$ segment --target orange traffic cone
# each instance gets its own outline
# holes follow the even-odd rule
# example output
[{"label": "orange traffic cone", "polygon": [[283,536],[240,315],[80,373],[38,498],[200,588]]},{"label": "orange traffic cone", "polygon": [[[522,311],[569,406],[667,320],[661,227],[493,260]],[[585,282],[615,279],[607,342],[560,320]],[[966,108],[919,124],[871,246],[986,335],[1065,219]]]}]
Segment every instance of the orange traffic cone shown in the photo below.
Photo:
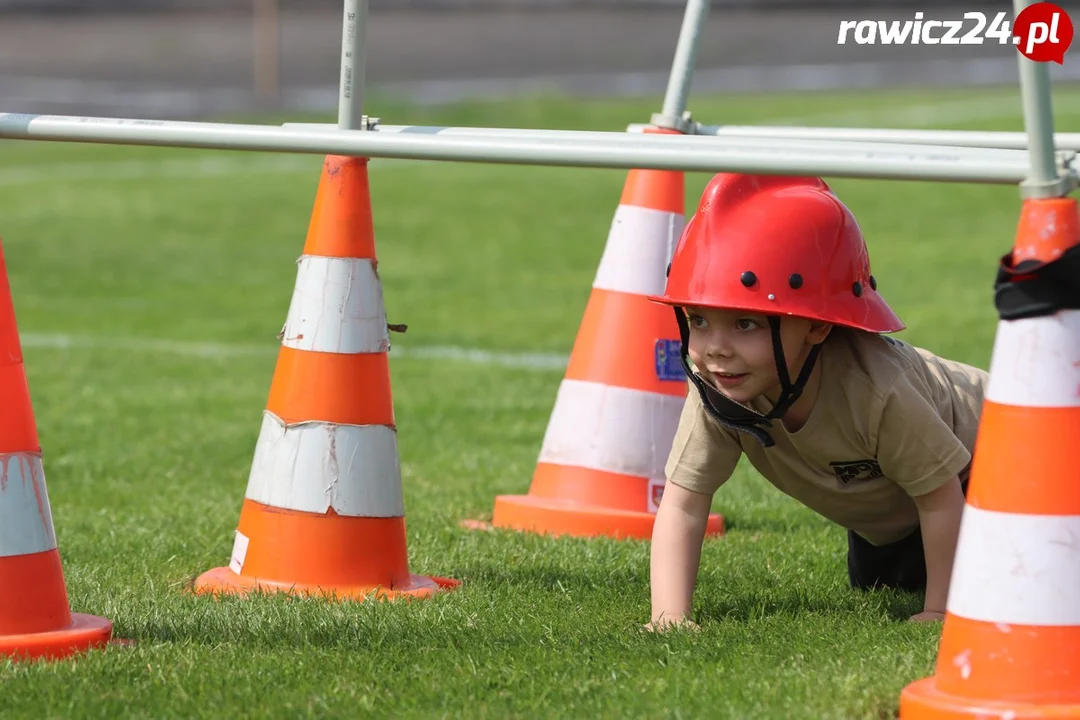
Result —
[{"label": "orange traffic cone", "polygon": [[0,246],[0,655],[24,660],[62,658],[93,648],[106,646],[111,637],[113,624],[104,618],[71,612],[47,492],[40,445],[29,392],[3,252]]},{"label": "orange traffic cone", "polygon": [[[627,177],[563,381],[557,395],[528,495],[497,496],[491,526],[557,535],[650,538],[665,481],[664,466],[672,444],[689,385],[680,363],[678,324],[670,309],[648,301],[647,295],[663,291],[666,268],[685,223],[684,176],[680,171],[631,170]],[[707,533],[723,533],[723,517],[714,514],[709,517]]]},{"label": "orange traffic cone", "polygon": [[423,596],[460,584],[455,580],[411,575],[408,562],[401,478],[388,363],[389,335],[377,265],[366,158],[328,156],[324,165],[275,370],[252,465],[229,566],[212,569],[196,579],[195,592],[243,594],[252,590],[357,598],[373,593],[380,597]]},{"label": "orange traffic cone", "polygon": [[1080,464],[1070,457],[1080,445],[1080,310],[1080,286],[1076,280],[1080,257],[1080,217],[1075,199],[1026,199],[1012,255],[1004,258],[996,303],[1001,314],[991,360],[990,377],[977,442],[934,677],[915,682],[901,691],[900,717],[910,719],[977,718],[1080,718]]}]

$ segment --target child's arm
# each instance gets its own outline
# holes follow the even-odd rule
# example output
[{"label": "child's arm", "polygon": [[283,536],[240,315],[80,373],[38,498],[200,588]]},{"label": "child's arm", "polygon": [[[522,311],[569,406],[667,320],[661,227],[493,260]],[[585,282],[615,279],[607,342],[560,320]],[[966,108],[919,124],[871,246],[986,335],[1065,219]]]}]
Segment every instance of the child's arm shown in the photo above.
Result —
[{"label": "child's arm", "polygon": [[693,593],[699,566],[701,552],[712,496],[688,490],[668,481],[655,520],[651,548],[651,579],[652,621],[649,627],[659,629],[670,624],[679,624],[690,620]]},{"label": "child's arm", "polygon": [[919,513],[927,574],[927,583],[923,612],[913,617],[912,620],[927,620],[942,619],[945,612],[960,522],[965,504],[965,499],[958,476],[934,491],[914,498]]}]

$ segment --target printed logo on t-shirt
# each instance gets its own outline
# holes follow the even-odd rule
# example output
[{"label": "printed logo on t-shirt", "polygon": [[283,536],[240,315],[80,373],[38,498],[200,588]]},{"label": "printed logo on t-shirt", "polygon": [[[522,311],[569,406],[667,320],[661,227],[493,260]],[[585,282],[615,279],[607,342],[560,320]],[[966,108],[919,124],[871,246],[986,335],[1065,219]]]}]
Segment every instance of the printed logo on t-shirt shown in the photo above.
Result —
[{"label": "printed logo on t-shirt", "polygon": [[876,460],[866,460],[830,463],[839,480],[845,485],[853,481],[866,481],[882,477],[884,473]]}]

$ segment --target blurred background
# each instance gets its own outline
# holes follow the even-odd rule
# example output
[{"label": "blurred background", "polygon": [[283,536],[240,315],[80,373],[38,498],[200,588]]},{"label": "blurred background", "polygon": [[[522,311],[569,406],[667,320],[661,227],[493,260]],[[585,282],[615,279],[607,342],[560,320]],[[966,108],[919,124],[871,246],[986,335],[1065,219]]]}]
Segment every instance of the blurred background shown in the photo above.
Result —
[{"label": "blurred background", "polygon": [[[340,0],[0,0],[0,95],[3,111],[190,119],[258,111],[333,112],[337,102],[342,6]],[[366,49],[368,95],[424,104],[541,94],[603,97],[659,94],[665,89],[685,5],[677,0],[371,0]],[[968,11],[1011,12],[1011,2],[956,3],[939,0],[716,0],[705,28],[692,93],[707,93],[935,86],[1014,86],[1018,80],[1014,48],[997,44],[954,46],[836,44],[841,20],[911,19],[918,10],[935,19],[959,19]],[[1050,66],[1054,81],[1075,80],[1080,73],[1075,46],[1063,66]],[[1079,3],[1061,3],[1068,11]]]}]

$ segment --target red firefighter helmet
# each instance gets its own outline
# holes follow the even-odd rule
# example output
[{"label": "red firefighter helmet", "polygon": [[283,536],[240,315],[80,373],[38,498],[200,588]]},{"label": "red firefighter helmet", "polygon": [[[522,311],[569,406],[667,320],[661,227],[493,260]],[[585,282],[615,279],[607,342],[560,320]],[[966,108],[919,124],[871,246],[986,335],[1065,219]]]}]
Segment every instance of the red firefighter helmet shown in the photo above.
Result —
[{"label": "red firefighter helmet", "polygon": [[798,316],[877,333],[897,332],[906,326],[879,294],[871,271],[866,243],[854,216],[820,178],[719,173],[710,181],[702,197],[697,213],[691,218],[679,240],[671,262],[664,295],[649,298],[668,305],[735,309],[765,314]]}]

